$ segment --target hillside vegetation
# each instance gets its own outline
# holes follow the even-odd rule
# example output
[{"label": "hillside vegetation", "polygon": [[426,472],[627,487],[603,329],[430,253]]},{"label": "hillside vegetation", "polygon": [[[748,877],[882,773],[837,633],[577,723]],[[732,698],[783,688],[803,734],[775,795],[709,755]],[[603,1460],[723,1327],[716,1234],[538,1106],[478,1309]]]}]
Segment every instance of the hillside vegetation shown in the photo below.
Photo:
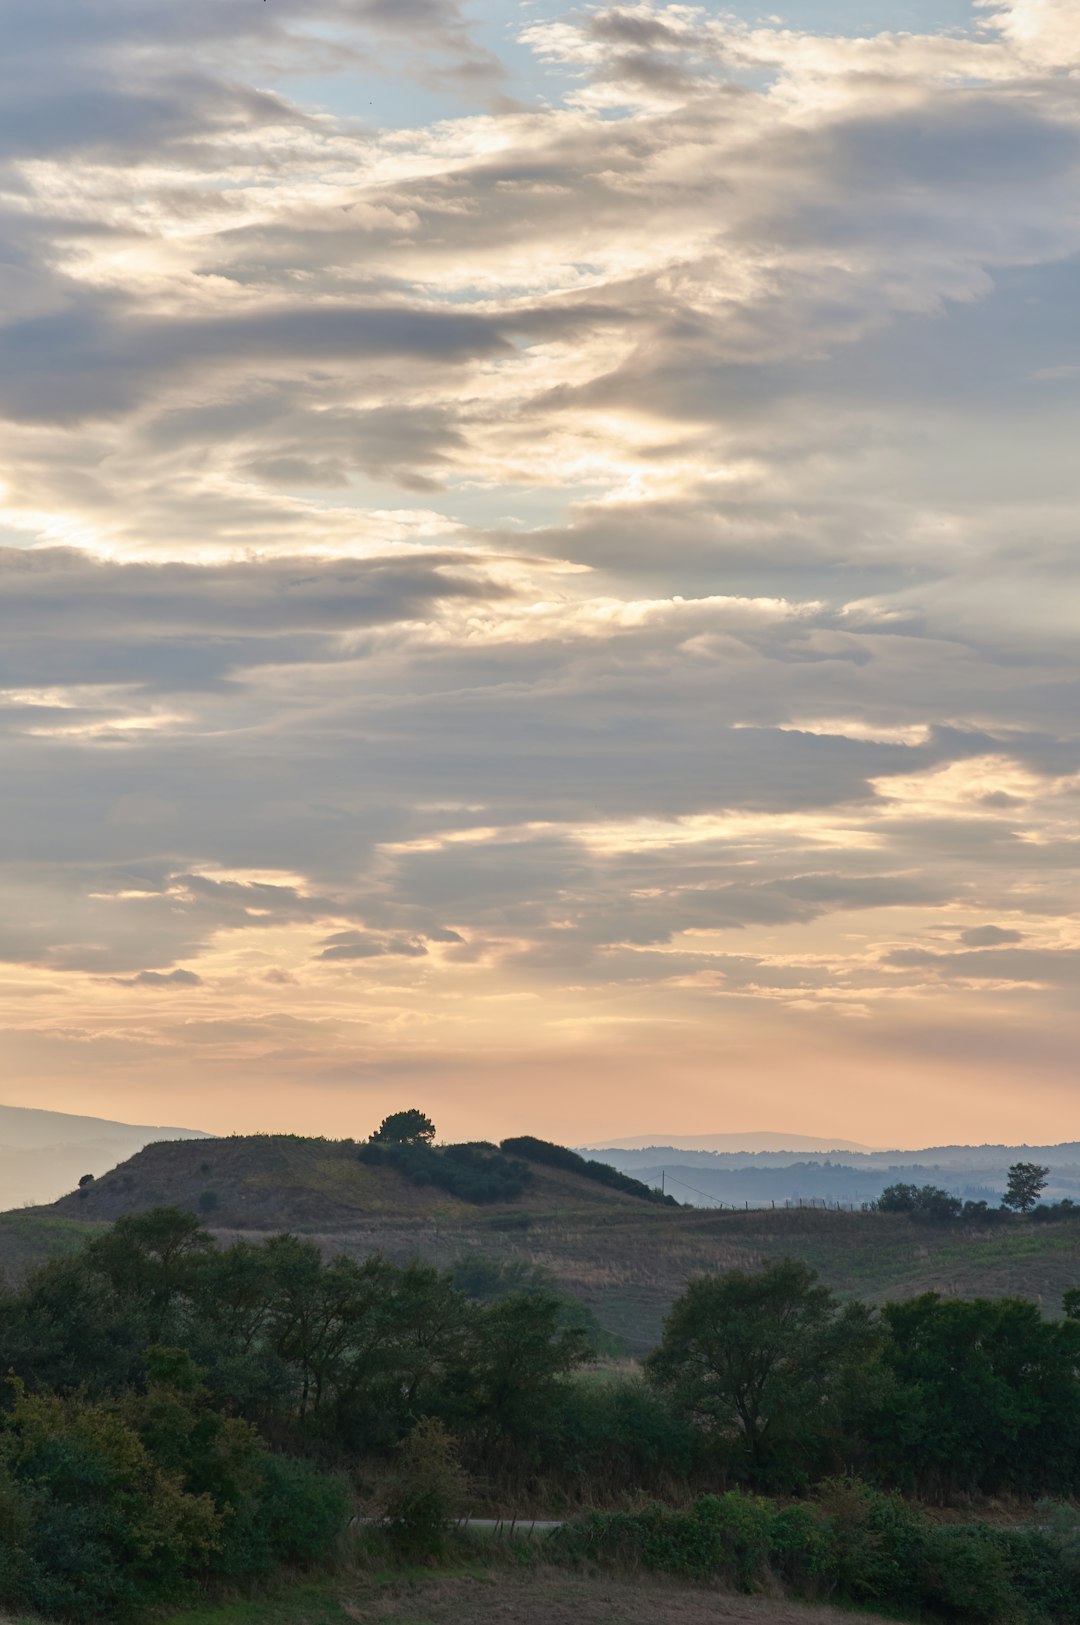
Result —
[{"label": "hillside vegetation", "polygon": [[[352,1560],[368,1578],[418,1562],[480,1557],[473,1531],[454,1532],[465,1514],[553,1520],[508,1555],[516,1568],[555,1565],[548,1614],[522,1612],[522,1621],[568,1617],[605,1619],[575,1579],[650,1576],[658,1583],[871,1606],[901,1618],[1059,1625],[1080,1619],[1080,1289],[1067,1293],[1061,1318],[1045,1318],[1032,1301],[925,1296],[875,1307],[823,1285],[809,1265],[787,1257],[758,1268],[700,1271],[674,1303],[657,1346],[640,1367],[597,1368],[589,1320],[543,1274],[459,1252],[451,1270],[334,1252],[318,1239],[279,1232],[216,1240],[189,1209],[161,1206],[106,1222],[43,1219],[91,1231],[84,1248],[0,1289],[0,1343],[10,1380],[0,1390],[0,1602],[73,1625],[144,1625],[184,1602],[251,1597],[300,1573],[328,1578]],[[655,1213],[673,1239],[686,1215],[624,1193],[606,1217]],[[970,1515],[1002,1497],[1020,1510],[1011,1525]],[[429,1143],[404,1176],[407,1185],[429,1192]],[[597,1207],[582,1209],[596,1242],[606,1223]],[[1014,1234],[1036,1236],[1048,1222],[1019,1219]],[[373,1617],[368,1592],[352,1617]],[[588,1187],[603,1181],[557,1168]],[[960,1514],[943,1521],[925,1503]]]},{"label": "hillside vegetation", "polygon": [[[690,1278],[716,1270],[755,1266],[764,1258],[788,1255],[808,1262],[839,1295],[877,1301],[935,1291],[951,1296],[1024,1294],[1056,1314],[1063,1291],[1080,1284],[1080,1221],[1033,1225],[1021,1220],[975,1225],[914,1223],[907,1215],[804,1210],[731,1212],[658,1205],[551,1162],[530,1162],[531,1177],[519,1196],[508,1202],[469,1203],[433,1186],[417,1185],[391,1165],[362,1163],[356,1144],[282,1135],[152,1144],[91,1185],[46,1208],[6,1217],[0,1228],[0,1262],[20,1265],[64,1245],[86,1221],[104,1222],[164,1204],[195,1210],[216,1233],[229,1237],[285,1229],[313,1237],[325,1251],[361,1258],[379,1251],[398,1262],[416,1259],[443,1266],[476,1254],[542,1267],[565,1290],[590,1306],[600,1323],[634,1353],[644,1353],[657,1342],[665,1313]],[[32,1229],[43,1221],[64,1221],[75,1230]]]}]

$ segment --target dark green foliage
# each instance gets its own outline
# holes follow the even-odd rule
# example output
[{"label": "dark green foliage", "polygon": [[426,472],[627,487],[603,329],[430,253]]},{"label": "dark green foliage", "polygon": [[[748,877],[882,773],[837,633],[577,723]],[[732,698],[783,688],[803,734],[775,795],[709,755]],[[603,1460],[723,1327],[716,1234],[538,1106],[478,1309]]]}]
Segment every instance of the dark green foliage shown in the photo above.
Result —
[{"label": "dark green foliage", "polygon": [[197,1202],[197,1206],[200,1213],[211,1213],[219,1207],[219,1198],[216,1192],[209,1190],[201,1192]]},{"label": "dark green foliage", "polygon": [[80,1177],[77,1185],[80,1190],[84,1189],[94,1182],[95,1176],[91,1173],[87,1173]]},{"label": "dark green foliage", "polygon": [[936,1186],[896,1183],[885,1188],[875,1205],[878,1211],[886,1213],[909,1213],[913,1218],[935,1223],[945,1223],[965,1215],[966,1207],[977,1208],[986,1204],[964,1204],[957,1198]]},{"label": "dark green foliage", "polygon": [[723,1496],[703,1495],[686,1511],[676,1511],[654,1503],[635,1513],[592,1514],[564,1525],[550,1536],[550,1548],[563,1561],[606,1560],[695,1580],[721,1580],[738,1590],[753,1591],[764,1578],[770,1547],[771,1509],[768,1502],[733,1491]]},{"label": "dark green foliage", "polygon": [[745,1591],[760,1589],[774,1575],[798,1595],[884,1610],[894,1614],[988,1625],[1017,1621],[1032,1625],[1076,1619],[1080,1601],[1075,1567],[1053,1538],[1034,1531],[1003,1530],[986,1525],[942,1526],[895,1496],[884,1495],[857,1481],[841,1480],[826,1485],[818,1500],[783,1506],[737,1492],[700,1498],[683,1512],[652,1504],[635,1513],[595,1514],[568,1523],[549,1538],[549,1549],[560,1561],[616,1563],[689,1579],[717,1581]]},{"label": "dark green foliage", "polygon": [[567,1296],[561,1292],[549,1271],[520,1259],[500,1260],[481,1253],[471,1253],[456,1261],[450,1268],[450,1278],[454,1288],[476,1302],[493,1302],[519,1292],[554,1296],[560,1301],[560,1329],[575,1329],[582,1333],[594,1354],[606,1357],[616,1357],[626,1354],[622,1341],[602,1327],[591,1310],[579,1300]]},{"label": "dark green foliage", "polygon": [[[368,1482],[396,1462],[387,1514],[414,1553],[435,1549],[453,1510],[459,1466],[490,1506],[634,1504],[645,1494],[683,1501],[689,1489],[736,1484],[812,1497],[782,1508],[738,1492],[576,1525],[562,1539],[567,1554],[621,1557],[660,1570],[752,1588],[770,1571],[795,1591],[938,1620],[1064,1621],[1080,1617],[1080,1517],[1057,1507],[1021,1531],[937,1525],[899,1498],[897,1491],[938,1500],[982,1494],[1080,1494],[1080,1288],[1065,1295],[1063,1319],[1046,1321],[1031,1302],[923,1298],[882,1308],[840,1304],[805,1265],[788,1261],[694,1281],[674,1308],[645,1378],[581,1370],[597,1332],[588,1311],[555,1291],[542,1268],[472,1254],[446,1272],[378,1257],[325,1259],[313,1243],[287,1234],[217,1248],[191,1212],[165,1208],[129,1219],[0,1296],[0,1349],[16,1380],[0,1393],[0,1604],[83,1620],[123,1620],[216,1576],[230,1584],[263,1580],[280,1564],[312,1563],[330,1548],[350,1509],[342,1480],[313,1463],[336,1464]],[[477,1143],[464,1148],[364,1147],[378,1158],[415,1157],[469,1170],[508,1162],[504,1154]]]},{"label": "dark green foliage", "polygon": [[372,1143],[358,1148],[357,1157],[366,1164],[390,1166],[417,1186],[432,1186],[465,1201],[480,1205],[517,1200],[533,1176],[527,1164],[477,1145],[452,1145],[436,1150],[423,1143]]},{"label": "dark green foliage", "polygon": [[1047,1167],[1027,1162],[1018,1162],[1009,1168],[1007,1188],[1002,1200],[1003,1206],[1024,1214],[1034,1209],[1047,1182],[1049,1171]]},{"label": "dark green foliage", "polygon": [[699,1431],[671,1405],[667,1397],[637,1377],[605,1382],[581,1381],[563,1385],[547,1446],[549,1458],[541,1464],[546,1472],[556,1473],[570,1491],[576,1485],[593,1496],[621,1497],[628,1486],[660,1493],[680,1487],[707,1458],[705,1443]]},{"label": "dark green foliage", "polygon": [[679,1206],[673,1197],[664,1194],[604,1163],[585,1158],[568,1148],[529,1135],[505,1139],[501,1143],[501,1150],[529,1161],[567,1170],[630,1195],[646,1200],[671,1206]]},{"label": "dark green foliage", "polygon": [[860,1305],[841,1306],[806,1264],[785,1259],[753,1275],[739,1271],[693,1281],[666,1319],[663,1340],[646,1364],[650,1379],[670,1393],[677,1408],[728,1445],[735,1468],[756,1483],[792,1487],[829,1462],[832,1450],[843,1439],[846,1403],[861,1367],[873,1356],[880,1338],[870,1312]]},{"label": "dark green foliage", "polygon": [[943,1300],[927,1295],[905,1303],[886,1305],[881,1314],[887,1335],[881,1361],[891,1383],[891,1399],[866,1418],[869,1452],[876,1474],[904,1489],[942,1498],[960,1491],[1036,1493],[1080,1488],[1077,1453],[1080,1443],[1080,1321],[1044,1321],[1036,1305],[1022,1300]]},{"label": "dark green foliage", "polygon": [[391,1541],[403,1555],[411,1559],[436,1557],[443,1551],[450,1526],[465,1513],[469,1481],[460,1463],[454,1438],[436,1418],[422,1418],[400,1444],[394,1473],[382,1500],[381,1515]]},{"label": "dark green foliage", "polygon": [[307,1564],[324,1555],[347,1521],[351,1504],[343,1481],[299,1459],[270,1450],[250,1423],[221,1413],[187,1352],[157,1347],[147,1351],[147,1388],[145,1394],[126,1395],[119,1404],[125,1418],[158,1463],[176,1475],[187,1491],[207,1497],[220,1517],[216,1548],[206,1570],[230,1579],[257,1579],[270,1574],[279,1563]]},{"label": "dark green foliage", "polygon": [[28,1396],[19,1388],[0,1433],[0,1521],[6,1538],[0,1544],[0,1598],[6,1603],[97,1625],[103,1621],[127,1618],[154,1604],[182,1598],[187,1582],[207,1565],[222,1523],[209,1497],[189,1494],[175,1475],[154,1458],[135,1431],[113,1407],[45,1394]]},{"label": "dark green foliage", "polygon": [[431,1119],[418,1109],[412,1108],[396,1112],[386,1117],[371,1137],[371,1143],[383,1145],[431,1146],[437,1130]]},{"label": "dark green foliage", "polygon": [[461,1430],[471,1443],[477,1460],[485,1465],[504,1465],[510,1456],[523,1465],[538,1464],[542,1442],[558,1409],[563,1378],[586,1360],[592,1352],[582,1329],[562,1324],[562,1301],[545,1292],[519,1292],[490,1304],[475,1320],[467,1368],[461,1378]]}]

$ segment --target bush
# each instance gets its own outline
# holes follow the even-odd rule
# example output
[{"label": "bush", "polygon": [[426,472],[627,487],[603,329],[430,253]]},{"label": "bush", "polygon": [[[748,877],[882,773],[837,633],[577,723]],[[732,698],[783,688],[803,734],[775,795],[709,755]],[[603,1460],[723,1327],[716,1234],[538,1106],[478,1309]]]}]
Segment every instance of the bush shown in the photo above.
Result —
[{"label": "bush", "polygon": [[438,1150],[422,1143],[370,1143],[357,1149],[358,1160],[368,1165],[391,1167],[416,1186],[434,1186],[462,1200],[479,1205],[516,1200],[531,1180],[532,1172],[528,1165],[477,1145],[452,1145]]},{"label": "bush", "polygon": [[943,1526],[930,1528],[925,1535],[918,1575],[922,1599],[932,1608],[954,1618],[984,1620],[1017,1619],[1017,1595],[1013,1587],[1005,1554],[988,1532],[973,1529]]},{"label": "bush", "polygon": [[299,1458],[278,1454],[260,1446],[254,1453],[239,1494],[228,1502],[221,1548],[211,1564],[211,1573],[231,1579],[260,1579],[270,1575],[278,1564],[306,1566],[323,1559],[346,1525],[350,1510],[350,1499],[344,1482]]},{"label": "bush", "polygon": [[152,1456],[191,1492],[207,1497],[221,1520],[215,1548],[206,1565],[206,1573],[234,1580],[262,1579],[280,1563],[305,1565],[324,1556],[347,1523],[351,1502],[344,1482],[306,1461],[272,1451],[250,1424],[218,1412],[196,1366],[185,1351],[157,1346],[147,1351],[147,1393],[127,1395],[122,1402],[123,1415]]},{"label": "bush", "polygon": [[937,1187],[926,1185],[920,1187],[913,1184],[897,1183],[884,1188],[875,1205],[878,1211],[886,1213],[907,1213],[913,1218],[927,1222],[949,1222],[962,1216],[965,1212],[965,1205],[959,1199]]},{"label": "bush", "polygon": [[219,1537],[222,1521],[208,1496],[186,1493],[177,1478],[161,1466],[123,1418],[106,1406],[47,1395],[28,1396],[19,1389],[0,1436],[0,1522],[7,1537],[0,1545],[0,1598],[6,1604],[93,1625],[128,1618],[156,1605],[181,1601],[188,1583],[204,1568]]},{"label": "bush", "polygon": [[436,1557],[442,1552],[449,1529],[465,1512],[469,1481],[459,1462],[455,1441],[442,1422],[434,1418],[422,1418],[401,1444],[395,1472],[382,1498],[381,1517],[392,1543],[408,1557]]},{"label": "bush", "polygon": [[634,1513],[596,1513],[563,1525],[550,1536],[550,1547],[563,1561],[607,1560],[692,1580],[720,1579],[742,1591],[752,1591],[763,1578],[769,1550],[770,1509],[768,1502],[735,1491],[722,1496],[703,1495],[686,1511],[675,1511],[654,1502]]},{"label": "bush", "polygon": [[568,1148],[531,1136],[521,1136],[502,1140],[501,1151],[538,1163],[566,1170],[644,1200],[671,1206],[679,1206],[675,1199],[656,1190],[607,1164],[583,1157]]},{"label": "bush", "polygon": [[1080,1618],[1080,1572],[1076,1564],[1076,1515],[1057,1517],[1062,1536],[982,1525],[943,1527],[897,1497],[884,1495],[857,1481],[843,1480],[826,1485],[819,1499],[783,1507],[742,1493],[702,1497],[684,1512],[652,1504],[635,1513],[590,1515],[565,1525],[550,1536],[548,1550],[564,1562],[612,1562],[696,1580],[718,1580],[742,1590],[755,1590],[772,1573],[797,1594],[820,1597],[903,1615],[995,1625],[1001,1621],[1045,1622]]},{"label": "bush", "polygon": [[200,1194],[197,1204],[199,1211],[203,1213],[208,1213],[217,1209],[219,1205],[219,1198],[216,1192],[209,1190],[205,1190]]}]

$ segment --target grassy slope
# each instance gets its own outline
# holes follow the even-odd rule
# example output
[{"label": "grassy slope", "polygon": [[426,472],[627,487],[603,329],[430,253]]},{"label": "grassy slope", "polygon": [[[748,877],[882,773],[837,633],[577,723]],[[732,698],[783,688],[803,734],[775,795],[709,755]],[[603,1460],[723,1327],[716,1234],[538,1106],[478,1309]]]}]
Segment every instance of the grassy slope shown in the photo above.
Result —
[{"label": "grassy slope", "polygon": [[526,1260],[547,1267],[566,1288],[592,1306],[601,1322],[639,1353],[655,1344],[666,1308],[692,1276],[787,1254],[805,1259],[841,1294],[877,1300],[929,1290],[958,1295],[1025,1295],[1054,1312],[1066,1287],[1080,1285],[1080,1223],[1037,1227],[1020,1221],[981,1229],[916,1225],[905,1216],[852,1214],[814,1210],[736,1213],[659,1207],[605,1188],[571,1173],[537,1166],[532,1186],[510,1206],[473,1207],[430,1188],[417,1189],[391,1170],[359,1164],[352,1144],[267,1136],[153,1144],[92,1185],[85,1197],[68,1196],[50,1208],[0,1216],[0,1260],[17,1240],[25,1252],[74,1246],[82,1220],[105,1221],[164,1202],[196,1208],[203,1191],[213,1191],[219,1205],[205,1218],[224,1237],[288,1228],[314,1236],[327,1250],[362,1255],[379,1250],[398,1260],[420,1258],[444,1266],[470,1251]]},{"label": "grassy slope", "polygon": [[[195,1208],[207,1192],[217,1200],[209,1222],[224,1227],[309,1230],[373,1219],[390,1222],[456,1218],[507,1210],[475,1208],[431,1187],[419,1188],[390,1168],[359,1163],[353,1143],[284,1136],[248,1136],[197,1142],[160,1142],[147,1147],[80,1193],[72,1193],[43,1211],[80,1219],[114,1219],[121,1214],[168,1202]],[[591,1211],[630,1207],[636,1211],[649,1205],[563,1171],[537,1167],[529,1191],[510,1209],[544,1213],[569,1207]]]},{"label": "grassy slope", "polygon": [[78,1250],[88,1237],[98,1232],[104,1226],[53,1215],[39,1210],[16,1211],[0,1214],[0,1272],[10,1280],[16,1280],[25,1270],[54,1257],[65,1256]]}]

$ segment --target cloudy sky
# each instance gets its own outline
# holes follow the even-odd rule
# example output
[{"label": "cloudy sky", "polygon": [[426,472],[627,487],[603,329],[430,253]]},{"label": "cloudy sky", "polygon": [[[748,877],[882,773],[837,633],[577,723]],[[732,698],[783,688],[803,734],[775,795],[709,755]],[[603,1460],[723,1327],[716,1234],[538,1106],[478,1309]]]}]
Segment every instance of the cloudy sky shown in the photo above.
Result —
[{"label": "cloudy sky", "polygon": [[5,1101],[140,1120],[364,1135],[385,1110],[417,1102],[452,1136],[534,1131],[574,1142],[618,1134],[786,1129],[892,1144],[1079,1136],[1080,798],[1077,509],[1080,426],[1080,4],[1075,0],[795,0],[786,13],[653,2],[564,8],[553,0],[0,0],[0,1020]]}]

